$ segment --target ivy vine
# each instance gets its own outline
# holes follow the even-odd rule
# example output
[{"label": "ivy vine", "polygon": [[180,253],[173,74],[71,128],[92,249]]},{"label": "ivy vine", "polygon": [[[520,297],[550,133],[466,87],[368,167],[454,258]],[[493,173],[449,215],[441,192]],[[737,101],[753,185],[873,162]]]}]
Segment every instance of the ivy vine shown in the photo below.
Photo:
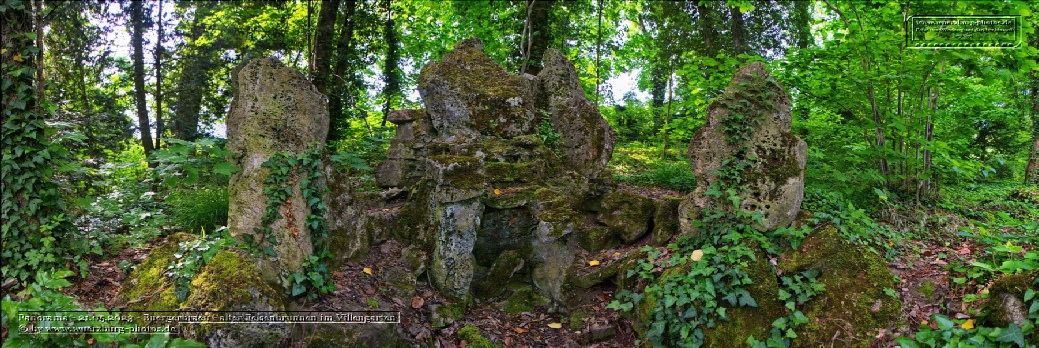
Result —
[{"label": "ivy vine", "polygon": [[63,146],[48,139],[55,131],[45,125],[45,118],[56,109],[55,105],[39,99],[35,77],[38,73],[35,63],[42,51],[36,45],[37,33],[32,31],[32,12],[26,2],[8,2],[0,7],[0,16],[5,22],[4,42],[0,49],[2,77],[2,164],[0,168],[2,180],[2,197],[0,205],[0,218],[2,229],[2,251],[0,255],[0,275],[5,279],[10,277],[27,280],[39,270],[65,267],[67,260],[85,267],[79,255],[86,253],[85,246],[70,242],[68,235],[75,229],[64,214],[65,210],[59,185],[51,179],[55,174],[56,162],[68,155]]},{"label": "ivy vine", "polygon": [[[277,220],[283,218],[294,236],[300,233],[294,222],[297,217],[292,215],[291,199],[294,185],[298,183],[304,200],[311,212],[305,217],[304,226],[310,231],[313,253],[304,262],[302,271],[292,274],[292,296],[298,296],[310,292],[310,297],[318,296],[312,290],[327,293],[335,290],[326,261],[332,256],[327,244],[328,232],[324,216],[328,208],[321,197],[325,190],[321,178],[325,152],[323,147],[316,145],[298,155],[280,151],[261,165],[270,171],[264,183],[264,192],[267,198],[265,211],[261,219],[261,226],[254,228],[253,234],[245,233],[244,243],[255,253],[270,257],[276,257],[274,248],[279,242],[271,226]],[[283,216],[280,211],[281,206],[287,206],[288,216]]]}]

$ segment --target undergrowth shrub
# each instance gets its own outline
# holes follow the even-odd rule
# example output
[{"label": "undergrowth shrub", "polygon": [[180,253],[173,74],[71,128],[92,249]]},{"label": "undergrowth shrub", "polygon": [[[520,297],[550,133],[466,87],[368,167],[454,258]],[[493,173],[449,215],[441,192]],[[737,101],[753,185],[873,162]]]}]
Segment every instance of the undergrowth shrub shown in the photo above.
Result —
[{"label": "undergrowth shrub", "polygon": [[227,225],[229,204],[228,191],[226,187],[204,187],[199,189],[181,189],[175,190],[168,195],[166,200],[172,225],[189,232],[199,232],[203,229],[214,232],[219,226]]}]

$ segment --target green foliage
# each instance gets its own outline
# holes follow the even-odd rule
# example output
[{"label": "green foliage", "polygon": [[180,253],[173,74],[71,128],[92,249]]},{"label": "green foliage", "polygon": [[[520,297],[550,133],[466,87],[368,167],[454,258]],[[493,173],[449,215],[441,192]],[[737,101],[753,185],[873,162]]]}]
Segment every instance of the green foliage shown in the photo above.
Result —
[{"label": "green foliage", "polygon": [[179,189],[172,192],[167,196],[165,202],[169,210],[169,215],[172,225],[184,230],[197,232],[203,230],[215,231],[217,227],[226,225],[228,220],[229,198],[227,189],[222,187],[215,188],[207,187],[203,187],[196,189]]},{"label": "green foliage", "polygon": [[166,275],[172,279],[175,287],[173,292],[179,301],[183,301],[188,297],[192,278],[204,267],[222,247],[236,247],[236,240],[230,236],[226,229],[218,230],[207,238],[203,227],[201,238],[178,243],[178,249],[173,255],[172,263],[167,267]]},{"label": "green foliage", "polygon": [[553,129],[552,125],[548,119],[547,116],[543,116],[540,124],[538,130],[538,136],[547,147],[551,149],[558,149],[560,142],[560,134]]},{"label": "green foliage", "polygon": [[658,187],[676,190],[682,192],[692,192],[696,186],[696,179],[695,174],[691,169],[687,160],[672,152],[668,152],[666,156],[659,156],[660,151],[654,147],[648,147],[636,142],[635,143],[619,144],[609,165],[614,174],[614,179],[618,182],[641,186]]},{"label": "green foliage", "polygon": [[[85,310],[74,303],[75,298],[63,294],[57,290],[73,285],[66,278],[72,275],[71,271],[63,270],[53,272],[40,271],[36,273],[34,282],[16,296],[21,299],[15,301],[10,295],[4,296],[2,317],[0,325],[4,327],[8,335],[2,347],[57,347],[90,346],[94,343],[128,348],[145,346],[149,347],[194,348],[205,347],[205,345],[196,341],[177,338],[171,340],[168,333],[147,334],[143,333],[131,333],[127,327],[120,327],[119,322],[96,319],[120,314],[99,306],[88,313],[76,312]],[[87,316],[90,320],[50,321],[39,321],[32,324],[28,318],[32,315],[64,315],[74,319],[80,316]],[[64,330],[83,330],[93,328],[91,333],[53,334]],[[52,334],[41,334],[24,331],[33,329]]]},{"label": "green foliage", "polygon": [[155,164],[152,173],[153,177],[167,187],[173,187],[181,185],[191,186],[204,185],[226,185],[228,179],[231,174],[240,170],[227,159],[231,153],[225,149],[226,139],[203,138],[193,142],[170,138],[166,140],[168,148],[155,150],[151,155],[150,162]]},{"label": "green foliage", "polygon": [[922,325],[920,330],[910,337],[900,337],[894,341],[903,347],[909,348],[930,347],[934,348],[943,347],[1036,347],[1033,343],[1026,342],[1026,337],[1034,331],[1039,323],[1037,312],[1034,308],[1039,308],[1039,303],[1033,299],[1028,321],[1022,326],[1011,323],[1005,328],[980,326],[969,329],[962,327],[969,320],[973,323],[973,319],[962,319],[954,320],[940,314],[933,315],[931,319],[938,324],[938,329],[933,329],[927,325]]},{"label": "green foliage", "polygon": [[788,312],[787,316],[779,318],[773,321],[769,336],[763,343],[752,336],[747,339],[746,343],[756,348],[771,347],[790,347],[791,339],[798,338],[794,329],[810,321],[796,306],[804,304],[826,289],[824,285],[815,279],[819,274],[818,269],[811,269],[792,276],[780,276],[781,286],[779,290],[778,299],[784,301],[784,305]]}]

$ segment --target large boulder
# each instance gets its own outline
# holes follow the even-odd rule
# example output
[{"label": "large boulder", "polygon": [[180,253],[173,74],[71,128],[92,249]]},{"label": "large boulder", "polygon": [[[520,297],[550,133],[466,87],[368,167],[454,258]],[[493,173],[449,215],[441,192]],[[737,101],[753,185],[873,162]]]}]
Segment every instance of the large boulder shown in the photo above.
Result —
[{"label": "large boulder", "polygon": [[441,61],[427,65],[421,70],[417,83],[423,102],[440,137],[450,143],[487,135],[509,138],[530,133],[536,125],[533,101],[529,81],[519,76],[509,74],[499,65],[484,54],[482,41],[472,38],[459,42]]},{"label": "large boulder", "polygon": [[[165,243],[152,249],[142,263],[136,267],[123,284],[117,296],[117,306],[126,310],[147,311],[221,311],[246,313],[259,311],[282,312],[286,310],[286,298],[279,285],[268,282],[261,277],[255,260],[245,252],[235,249],[220,250],[204,266],[197,270],[190,282],[185,300],[178,300],[175,283],[166,275],[171,267],[179,262],[180,244],[195,242],[196,237],[183,233],[178,233],[170,236]],[[267,347],[279,344],[289,333],[289,326],[282,324],[223,324],[206,323],[181,325],[183,337],[194,339],[213,347]]]},{"label": "large boulder", "polygon": [[[262,217],[267,208],[267,198],[264,192],[264,182],[269,176],[269,170],[261,165],[278,152],[301,153],[314,143],[321,144],[326,140],[329,127],[329,118],[325,103],[326,99],[302,73],[286,66],[274,58],[262,58],[248,63],[234,76],[237,86],[227,119],[228,147],[233,163],[241,169],[230,177],[228,227],[232,235],[243,240],[254,238],[257,242],[266,243],[266,236],[262,236]],[[297,181],[287,202],[279,208],[282,218],[278,218],[269,226],[277,242],[273,246],[276,257],[259,259],[261,271],[267,279],[278,282],[288,289],[290,274],[301,270],[303,261],[313,252],[310,231],[306,225],[307,217],[311,212]]]},{"label": "large boulder", "polygon": [[[807,144],[791,133],[791,106],[790,97],[780,83],[772,78],[762,63],[755,62],[739,70],[722,96],[708,107],[706,123],[693,135],[688,152],[698,183],[689,203],[681,206],[683,220],[695,219],[698,212],[712,203],[713,198],[706,193],[719,181],[717,172],[726,160],[739,154],[753,163],[739,174],[747,187],[741,194],[740,209],[750,213],[762,213],[764,224],[754,224],[761,232],[790,225],[800,210],[803,194]],[[688,223],[682,231],[688,232]]]},{"label": "large boulder", "polygon": [[567,167],[589,178],[598,178],[603,172],[613,153],[616,134],[599,113],[597,107],[585,98],[584,91],[580,86],[575,66],[558,51],[554,49],[548,49],[543,56],[543,68],[539,73],[536,80],[538,87],[538,98],[542,108],[549,113],[552,129],[560,135],[562,158]]},{"label": "large boulder", "polygon": [[[822,343],[845,347],[870,347],[881,330],[900,323],[901,301],[884,293],[884,288],[895,288],[894,278],[883,259],[865,248],[844,242],[834,227],[827,226],[809,235],[797,249],[788,250],[777,258],[777,265],[773,265],[767,253],[755,241],[747,245],[756,255],[741,268],[749,275],[751,282],[745,284],[744,288],[756,302],[756,306],[727,308],[728,321],[718,319],[716,327],[704,330],[704,347],[730,347],[743,346],[751,335],[761,341],[767,340],[774,321],[787,316],[788,310],[777,296],[780,292],[782,276],[791,276],[810,270],[818,271],[816,280],[825,287],[822,292],[797,307],[809,321],[793,330],[797,337],[792,339],[791,347],[817,347]],[[667,311],[668,299],[650,291],[635,309],[639,322],[635,329],[644,335],[649,328],[643,324],[652,322],[657,312]],[[690,275],[692,261],[680,266],[666,269],[655,281],[659,285],[673,282],[676,277],[697,284],[710,279],[697,279],[703,275]],[[698,262],[704,262],[712,255],[706,255]]]}]

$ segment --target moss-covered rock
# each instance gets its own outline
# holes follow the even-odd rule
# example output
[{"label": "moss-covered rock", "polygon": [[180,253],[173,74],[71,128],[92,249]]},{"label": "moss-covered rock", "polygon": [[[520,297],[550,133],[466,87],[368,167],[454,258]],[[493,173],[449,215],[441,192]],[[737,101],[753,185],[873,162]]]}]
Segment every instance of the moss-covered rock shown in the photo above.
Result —
[{"label": "moss-covered rock", "polygon": [[514,252],[522,258],[529,258],[533,250],[534,231],[538,223],[529,210],[525,208],[515,209],[485,209],[477,235],[477,239],[472,252],[477,263],[490,268],[505,252]]},{"label": "moss-covered rock", "polygon": [[[1030,289],[1039,292],[1039,282],[1038,278],[1039,270],[1034,270],[1025,273],[1003,276],[996,280],[989,290],[989,300],[986,304],[986,312],[983,324],[996,327],[1007,327],[1011,322],[1021,327],[1028,318],[1029,303],[1023,301],[1025,292]],[[1031,342],[1039,342],[1039,333],[1033,333]]]},{"label": "moss-covered rock", "polygon": [[[324,144],[329,128],[329,118],[325,98],[303,74],[273,58],[262,58],[250,62],[241,69],[234,78],[237,84],[227,121],[228,149],[231,161],[241,170],[232,174],[229,183],[229,198],[228,229],[233,236],[244,241],[262,227],[262,217],[267,209],[267,201],[263,183],[269,176],[269,170],[261,165],[278,152],[300,154],[313,144]],[[297,182],[287,200],[279,209],[280,217],[270,224],[271,232],[277,239],[277,245],[270,245],[277,256],[269,259],[261,259],[259,265],[266,279],[280,281],[281,286],[288,288],[290,274],[301,270],[303,262],[313,252],[310,231],[306,224],[310,209]],[[267,236],[252,236],[254,240],[265,241]]]},{"label": "moss-covered rock", "polygon": [[497,296],[502,294],[505,290],[504,284],[508,284],[515,273],[522,269],[525,263],[520,254],[513,250],[509,250],[501,253],[495,261],[482,280],[474,289],[474,294],[479,298],[488,298]]},{"label": "moss-covered rock", "polygon": [[445,304],[434,304],[429,306],[430,322],[433,328],[442,328],[450,325],[456,321],[462,318],[465,311],[465,306],[461,304],[451,303],[447,303]]},{"label": "moss-covered rock", "polygon": [[152,249],[144,260],[134,269],[123,283],[117,298],[117,304],[126,305],[126,310],[145,310],[149,308],[156,308],[151,310],[176,310],[179,305],[174,292],[172,281],[166,275],[168,265],[174,262],[174,255],[178,250],[180,242],[191,241],[197,239],[194,235],[183,233],[176,233],[169,236],[164,243]]},{"label": "moss-covered rock", "polygon": [[458,330],[456,334],[459,338],[467,343],[465,347],[478,348],[499,348],[504,347],[500,344],[494,343],[484,336],[478,328],[472,325],[466,325],[466,326]]},{"label": "moss-covered rock", "polygon": [[530,182],[536,180],[540,177],[541,167],[539,161],[530,161],[528,162],[513,163],[505,162],[487,162],[485,165],[486,175],[488,182],[495,183]]},{"label": "moss-covered rock", "polygon": [[522,187],[503,190],[498,190],[497,192],[493,189],[487,191],[483,198],[483,202],[487,207],[495,209],[510,209],[525,206],[533,202],[535,193],[537,191],[537,187],[526,186],[528,187]]},{"label": "moss-covered rock", "polygon": [[424,104],[440,136],[447,140],[474,139],[481,135],[487,135],[508,138],[530,133],[535,126],[534,102],[529,82],[522,77],[509,74],[499,65],[484,54],[482,41],[472,38],[459,42],[442,60],[423,67],[418,78],[417,85]]},{"label": "moss-covered rock", "polygon": [[[775,271],[769,263],[764,251],[760,250],[757,244],[752,242],[750,246],[755,252],[755,258],[743,269],[754,282],[745,287],[757,304],[757,307],[736,307],[727,309],[729,321],[718,320],[716,328],[704,330],[704,347],[742,347],[749,336],[762,340],[768,337],[774,320],[785,315],[785,309],[782,302],[777,299],[778,287]],[[647,329],[646,325],[655,317],[655,312],[663,308],[659,294],[649,292],[636,308],[636,313],[639,320],[635,328],[644,337]],[[656,279],[655,284],[664,284],[671,281],[676,277],[687,277],[692,265],[691,261],[684,265],[666,270]]]},{"label": "moss-covered rock", "polygon": [[[700,210],[709,205],[714,198],[705,193],[718,181],[717,174],[723,163],[745,149],[743,157],[753,161],[753,165],[742,173],[746,190],[740,193],[742,200],[740,209],[751,213],[760,212],[763,216],[763,224],[754,224],[760,232],[790,225],[796,217],[803,199],[804,172],[807,156],[807,144],[791,133],[791,100],[783,86],[770,76],[764,64],[755,61],[740,69],[735,75],[723,95],[708,107],[706,124],[695,132],[690,142],[688,154],[697,178],[697,186],[690,198],[695,207],[683,207],[684,215]],[[742,134],[729,134],[733,127],[728,127],[731,115],[739,115],[753,129]],[[682,228],[683,233],[691,232],[690,225],[683,223]]]},{"label": "moss-covered rock", "polygon": [[591,252],[617,247],[620,243],[620,242],[613,230],[605,226],[595,226],[593,227],[584,229],[577,232],[577,239],[579,247]]},{"label": "moss-covered rock", "polygon": [[[210,260],[191,280],[188,298],[179,302],[174,293],[173,281],[165,275],[167,268],[173,261],[180,242],[194,240],[193,236],[185,234],[175,234],[168,239],[166,243],[152,250],[148,257],[132,272],[117,296],[120,302],[126,306],[126,310],[166,311],[173,310],[220,311],[239,311],[243,312],[268,311],[279,312],[285,310],[286,297],[277,285],[269,283],[262,278],[254,260],[241,251],[232,249],[218,251]],[[235,325],[227,324],[201,324],[197,325],[186,325],[184,335],[216,347],[264,347],[274,345],[288,334],[288,326],[280,324]]]},{"label": "moss-covered rock", "polygon": [[458,202],[446,203],[435,206],[432,212],[435,228],[435,241],[431,263],[429,269],[430,278],[434,286],[450,299],[465,302],[469,297],[475,262],[472,253],[477,233],[484,207],[477,199]]},{"label": "moss-covered rock", "polygon": [[533,312],[535,307],[541,305],[547,305],[549,300],[537,293],[534,289],[529,286],[524,286],[514,291],[507,299],[502,309],[506,312],[512,313],[527,312]]},{"label": "moss-covered rock", "polygon": [[679,215],[679,207],[682,199],[670,196],[664,196],[657,202],[653,217],[653,227],[650,236],[652,245],[663,246],[667,244],[673,236],[677,234],[680,230]]},{"label": "moss-covered rock", "polygon": [[597,108],[585,98],[575,67],[563,54],[554,49],[548,49],[543,56],[543,68],[538,74],[536,81],[538,88],[538,104],[550,114],[549,120],[554,131],[560,135],[559,151],[566,170],[572,170],[588,178],[596,178],[600,177],[613,153],[616,134],[599,112]]},{"label": "moss-covered rock", "polygon": [[605,196],[602,202],[603,210],[599,215],[599,220],[606,224],[610,229],[626,243],[630,243],[640,238],[649,231],[651,219],[653,218],[655,207],[654,203],[651,199],[628,192],[615,192]]},{"label": "moss-covered rock", "polygon": [[[788,251],[779,258],[779,268],[786,274],[793,274],[810,269],[820,270],[817,280],[825,285],[825,291],[804,305],[803,312],[811,321],[799,329],[795,345],[808,347],[814,343],[833,340],[841,345],[851,347],[868,347],[879,331],[900,320],[901,301],[884,294],[884,288],[895,288],[894,277],[883,259],[863,248],[845,243],[835,228],[828,226],[808,236],[797,250]],[[834,339],[838,330],[841,334]]]},{"label": "moss-covered rock", "polygon": [[645,258],[646,254],[640,250],[636,250],[621,257],[620,259],[597,266],[589,267],[582,265],[575,266],[568,279],[569,283],[580,288],[589,288],[620,275],[626,276],[627,270],[632,269],[638,264],[638,260]]}]

